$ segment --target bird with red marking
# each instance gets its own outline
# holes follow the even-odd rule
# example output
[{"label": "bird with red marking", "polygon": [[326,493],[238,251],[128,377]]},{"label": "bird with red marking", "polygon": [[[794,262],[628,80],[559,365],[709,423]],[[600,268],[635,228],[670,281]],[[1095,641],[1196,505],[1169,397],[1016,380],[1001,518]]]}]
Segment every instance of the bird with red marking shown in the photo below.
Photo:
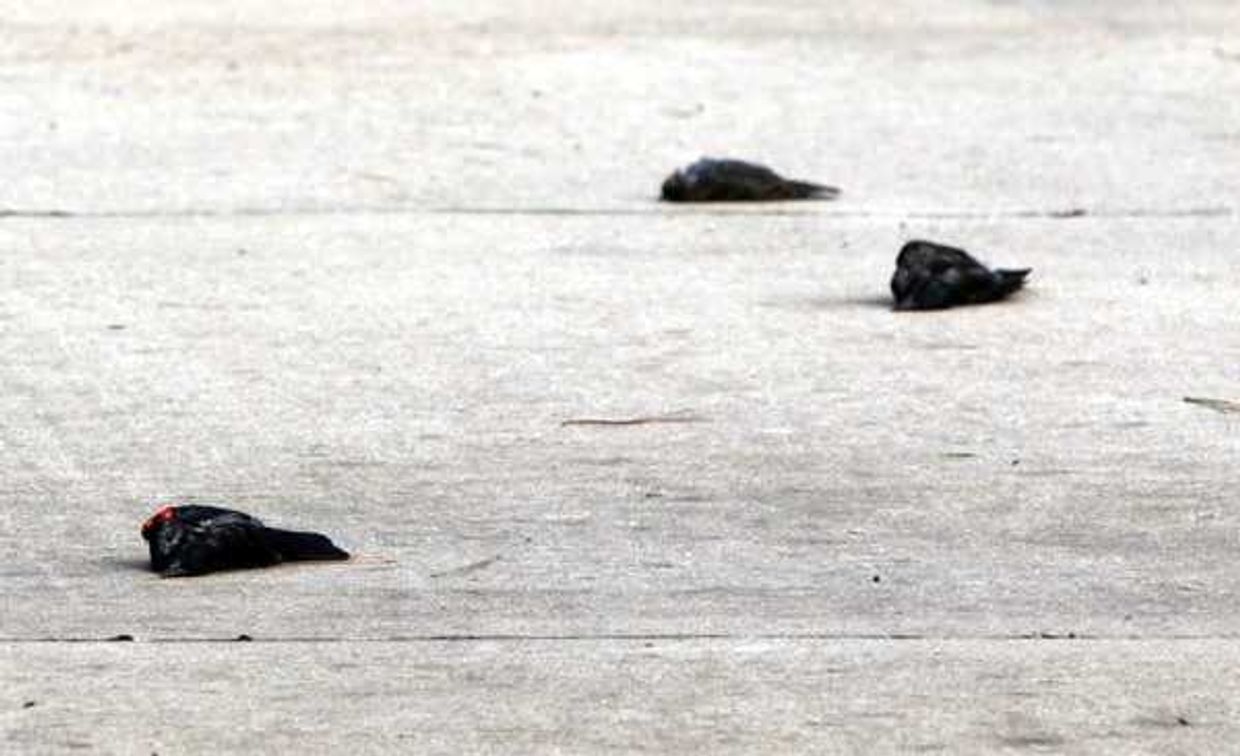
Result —
[{"label": "bird with red marking", "polygon": [[242,512],[218,507],[198,505],[169,506],[157,510],[142,526],[141,535],[148,542],[152,569],[166,577],[191,576],[224,570],[265,567],[289,561],[342,560],[350,558],[349,553],[339,548],[327,537],[318,533],[286,530],[268,527],[256,518]]}]

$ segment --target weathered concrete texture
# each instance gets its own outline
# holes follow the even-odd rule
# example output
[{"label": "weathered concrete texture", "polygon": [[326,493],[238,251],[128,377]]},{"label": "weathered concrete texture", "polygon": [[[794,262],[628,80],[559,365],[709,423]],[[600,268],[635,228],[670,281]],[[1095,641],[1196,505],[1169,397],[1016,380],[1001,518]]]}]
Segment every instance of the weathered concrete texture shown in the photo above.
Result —
[{"label": "weathered concrete texture", "polygon": [[300,753],[774,753],[1145,754],[1229,752],[1237,738],[1237,674],[1233,661],[1239,652],[1234,641],[974,642],[777,641],[773,640],[687,641],[649,640],[494,641],[434,643],[265,643],[0,645],[8,671],[3,709],[4,747],[15,752]]},{"label": "weathered concrete texture", "polygon": [[[0,20],[0,138],[9,157],[0,193],[0,653],[2,749],[24,752],[595,752],[1222,752],[1234,742],[1237,604],[1236,415],[1181,401],[1186,396],[1240,400],[1237,195],[1240,7],[1233,3],[906,2],[892,3],[470,3],[182,2],[136,12],[121,1],[11,5]],[[158,502],[228,503],[277,524],[323,530],[359,555],[353,562],[162,581],[147,572],[138,526]],[[926,314],[892,314],[885,289],[899,245],[917,235],[964,247],[989,264],[1033,267],[1028,290],[1006,304]],[[787,174],[842,185],[842,202],[739,208],[665,208],[651,200],[665,172],[706,152],[765,160]],[[135,644],[81,643],[125,632]],[[244,632],[260,643],[218,645]],[[647,419],[629,426],[573,421]]]},{"label": "weathered concrete texture", "polygon": [[1240,162],[1239,6],[1229,0],[1186,4],[1029,2],[763,3],[721,8],[717,2],[466,3],[362,3],[355,11],[322,2],[184,3],[138,15],[108,3],[74,3],[64,19],[39,3],[0,22],[0,137],[15,157],[0,189],[0,206],[22,210],[127,211],[471,207],[644,208],[665,172],[706,152],[768,160],[785,171],[845,187],[848,210],[994,210],[1087,207],[1098,211],[1234,209],[1236,190],[1231,167]]},{"label": "weathered concrete texture", "polygon": [[[808,217],[518,218],[350,216],[314,219],[11,222],[2,228],[21,258],[2,348],[24,358],[5,373],[5,567],[12,590],[3,625],[6,637],[260,633],[339,637],[448,633],[800,632],[1023,633],[1032,631],[1230,633],[1236,625],[1235,516],[1229,501],[1236,441],[1231,417],[1181,402],[1183,395],[1230,396],[1240,369],[1240,327],[1232,303],[1234,221],[1063,221],[929,224],[904,231],[961,242],[993,261],[1034,267],[1031,289],[1009,304],[931,314],[894,314],[882,300],[901,232],[878,224]],[[360,563],[167,583],[135,570],[145,553],[135,529],[160,497],[230,502],[271,519],[324,529],[367,557]],[[681,411],[698,421],[626,427],[561,426],[566,419],[636,417]],[[51,581],[72,601],[31,601]]]}]

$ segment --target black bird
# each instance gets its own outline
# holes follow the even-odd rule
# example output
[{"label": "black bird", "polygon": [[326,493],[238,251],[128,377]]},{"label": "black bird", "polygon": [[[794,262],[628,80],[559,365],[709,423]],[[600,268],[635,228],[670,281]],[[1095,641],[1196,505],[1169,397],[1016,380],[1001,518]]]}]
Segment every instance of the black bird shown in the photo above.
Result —
[{"label": "black bird", "polygon": [[963,250],[922,240],[914,240],[905,244],[898,255],[895,272],[890,283],[896,310],[921,310],[946,308],[958,305],[977,304],[996,301],[1020,289],[1031,269],[988,269]]},{"label": "black bird", "polygon": [[840,195],[838,188],[802,181],[785,179],[767,167],[736,160],[703,158],[684,168],[676,170],[662,183],[661,200],[672,202],[760,201],[805,199],[834,199]]},{"label": "black bird", "polygon": [[189,505],[162,507],[142,525],[141,535],[148,542],[152,569],[166,577],[201,575],[212,571],[269,566],[287,561],[348,559],[350,555],[336,546],[325,536],[316,533],[291,531],[267,527],[258,519],[237,511],[210,506]]}]

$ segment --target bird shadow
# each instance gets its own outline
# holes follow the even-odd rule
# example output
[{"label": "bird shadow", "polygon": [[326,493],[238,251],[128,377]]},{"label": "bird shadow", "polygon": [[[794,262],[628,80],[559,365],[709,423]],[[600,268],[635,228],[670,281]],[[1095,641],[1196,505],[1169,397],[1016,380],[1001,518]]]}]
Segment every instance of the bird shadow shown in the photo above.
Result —
[{"label": "bird shadow", "polygon": [[150,565],[147,559],[133,558],[105,557],[96,561],[106,569],[116,572],[150,572]]},{"label": "bird shadow", "polygon": [[1032,297],[1031,293],[1023,291],[998,301],[940,308],[900,310],[895,308],[892,298],[888,295],[829,297],[813,297],[790,300],[771,300],[760,303],[764,306],[778,309],[797,310],[837,310],[858,309],[881,310],[901,315],[924,316],[957,311],[963,309],[973,310],[983,306],[994,309],[1018,305],[1021,301]]},{"label": "bird shadow", "polygon": [[891,297],[888,295],[871,295],[873,296],[855,297],[845,297],[840,299],[830,300],[825,300],[824,304],[839,306],[856,307],[864,307],[887,310],[892,310],[893,304]]},{"label": "bird shadow", "polygon": [[[294,571],[300,568],[321,568],[327,565],[368,565],[386,567],[397,563],[396,559],[370,554],[355,554],[349,560],[329,561],[289,561],[260,570],[248,569],[226,569],[216,570],[207,575],[223,575],[231,573],[247,573],[259,571]],[[136,572],[155,576],[147,559],[135,558],[104,557],[94,561],[106,572],[125,573]],[[208,576],[206,575],[196,575],[196,579]]]},{"label": "bird shadow", "polygon": [[793,300],[778,300],[763,302],[764,306],[794,310],[832,310],[862,308],[892,310],[892,301],[890,296],[868,296],[820,297],[801,298]]}]

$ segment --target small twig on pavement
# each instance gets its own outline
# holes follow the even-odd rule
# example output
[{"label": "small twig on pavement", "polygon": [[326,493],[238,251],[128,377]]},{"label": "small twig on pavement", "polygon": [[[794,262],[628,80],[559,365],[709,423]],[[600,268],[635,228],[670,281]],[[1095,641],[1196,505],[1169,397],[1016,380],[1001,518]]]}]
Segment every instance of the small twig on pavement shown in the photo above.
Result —
[{"label": "small twig on pavement", "polygon": [[1240,402],[1209,398],[1197,397],[1186,397],[1182,397],[1184,402],[1206,407],[1222,413],[1240,413]]},{"label": "small twig on pavement", "polygon": [[707,418],[694,414],[688,410],[682,410],[661,415],[643,416],[628,418],[575,418],[567,419],[561,422],[561,427],[574,426],[631,426],[664,423],[681,423],[704,422]]},{"label": "small twig on pavement", "polygon": [[453,575],[461,575],[466,574],[484,569],[500,561],[501,555],[495,555],[490,557],[458,567],[432,573],[430,573],[430,578],[438,578]]}]

